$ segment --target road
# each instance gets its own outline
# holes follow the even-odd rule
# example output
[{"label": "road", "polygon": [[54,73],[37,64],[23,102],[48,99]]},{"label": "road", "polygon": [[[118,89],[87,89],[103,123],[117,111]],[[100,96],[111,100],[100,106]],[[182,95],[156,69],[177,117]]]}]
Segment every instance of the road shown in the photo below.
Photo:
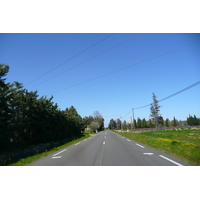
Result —
[{"label": "road", "polygon": [[164,153],[134,141],[121,136],[109,130],[104,131],[99,133],[86,139],[65,148],[36,161],[28,165],[30,166],[189,166],[191,165]]}]

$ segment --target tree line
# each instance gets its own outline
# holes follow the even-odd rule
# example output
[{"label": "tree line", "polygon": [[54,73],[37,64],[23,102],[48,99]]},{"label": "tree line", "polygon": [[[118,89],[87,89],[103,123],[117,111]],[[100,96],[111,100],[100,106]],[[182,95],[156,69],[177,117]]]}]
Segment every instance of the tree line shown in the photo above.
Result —
[{"label": "tree line", "polygon": [[45,96],[39,97],[37,91],[29,91],[23,87],[21,83],[15,81],[14,83],[6,83],[6,78],[5,78],[9,71],[9,66],[4,64],[0,64],[0,148],[4,148],[10,145],[23,144],[31,144],[42,143],[61,140],[64,139],[71,140],[71,139],[80,137],[85,127],[84,121],[73,106],[64,110],[60,110],[57,103],[52,102],[53,98],[54,97],[48,98]]},{"label": "tree line", "polygon": [[[186,122],[188,121],[185,121],[177,120],[174,116],[173,120],[170,120],[167,118],[164,120],[162,116],[160,116],[160,120],[159,124],[163,127],[173,127],[182,126],[193,125],[188,123]],[[124,120],[121,124],[121,120],[119,118],[115,120],[113,119],[111,119],[108,126],[109,129],[119,129],[117,130],[126,129],[131,129],[131,126],[133,129],[133,123],[132,126],[129,119],[129,122],[128,122]],[[145,118],[141,119],[142,118],[138,118],[135,120],[134,118],[134,128],[156,128],[156,127],[155,123],[154,125],[151,119],[147,120]],[[196,123],[195,125],[197,125]]]},{"label": "tree line", "polygon": [[159,129],[163,127],[172,127],[192,125],[200,125],[200,118],[196,118],[195,114],[193,118],[190,114],[189,117],[188,116],[187,121],[179,121],[174,117],[172,121],[171,121],[167,118],[168,119],[164,120],[160,113],[160,107],[161,107],[158,103],[158,101],[156,96],[153,92],[152,95],[153,103],[151,103],[150,112],[150,119],[147,121],[144,117],[143,119],[137,118],[137,121],[134,119],[133,125],[129,120],[128,124],[125,120],[122,124],[122,122],[119,118],[115,120],[113,119],[110,120],[108,127],[110,129],[130,129],[131,127],[138,128],[152,128]]}]

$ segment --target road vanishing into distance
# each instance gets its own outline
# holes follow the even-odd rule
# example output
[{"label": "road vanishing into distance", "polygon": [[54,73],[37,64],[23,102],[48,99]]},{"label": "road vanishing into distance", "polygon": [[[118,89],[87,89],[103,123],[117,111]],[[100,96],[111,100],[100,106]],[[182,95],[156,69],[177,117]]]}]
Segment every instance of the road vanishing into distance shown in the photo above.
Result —
[{"label": "road vanishing into distance", "polygon": [[99,133],[77,143],[72,145],[53,153],[30,164],[27,166],[190,166],[190,164],[175,158],[162,152],[156,150],[134,141],[128,139],[113,132],[109,130],[104,131]]}]

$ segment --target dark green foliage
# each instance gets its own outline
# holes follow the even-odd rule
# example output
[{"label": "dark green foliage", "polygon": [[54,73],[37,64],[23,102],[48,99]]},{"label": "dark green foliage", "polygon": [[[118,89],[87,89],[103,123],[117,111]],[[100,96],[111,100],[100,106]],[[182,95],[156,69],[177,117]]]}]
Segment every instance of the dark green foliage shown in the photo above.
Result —
[{"label": "dark green foliage", "polygon": [[117,128],[117,124],[115,120],[113,119],[111,119],[109,124],[108,127],[108,128],[112,130]]},{"label": "dark green foliage", "polygon": [[175,117],[173,119],[173,127],[176,127],[177,125],[177,123]]},{"label": "dark green foliage", "polygon": [[142,128],[142,122],[140,118],[138,118],[137,121],[137,128]]},{"label": "dark green foliage", "polygon": [[167,118],[165,122],[165,126],[167,127],[171,126],[169,124],[169,119]]},{"label": "dark green foliage", "polygon": [[200,118],[197,118],[194,114],[194,117],[193,117],[189,115],[189,118],[188,116],[187,121],[188,125],[192,125],[190,126],[196,125],[200,125]]},{"label": "dark green foliage", "polygon": [[80,137],[84,128],[84,124],[81,117],[72,105],[68,110],[68,108],[64,111],[59,110],[57,105],[52,101],[53,97],[49,98],[45,97],[38,98],[37,91],[33,92],[29,92],[28,90],[24,89],[22,83],[14,82],[13,84],[5,83],[6,78],[5,80],[4,76],[8,73],[9,69],[9,65],[0,65],[0,148],[3,149],[4,147],[23,144],[31,144],[42,143],[67,139],[67,140],[76,138]]}]

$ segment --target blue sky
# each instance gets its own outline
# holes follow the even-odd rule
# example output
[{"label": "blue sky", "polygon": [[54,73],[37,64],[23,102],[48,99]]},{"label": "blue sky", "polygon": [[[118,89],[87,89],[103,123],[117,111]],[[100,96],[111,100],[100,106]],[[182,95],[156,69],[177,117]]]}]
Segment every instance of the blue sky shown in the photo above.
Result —
[{"label": "blue sky", "polygon": [[[131,113],[127,115],[131,109],[146,105],[152,102],[152,91],[156,94],[158,100],[168,96],[200,80],[200,43],[195,44],[179,50],[172,51],[196,42],[200,40],[200,34],[190,34],[179,33],[174,34],[144,33],[140,34],[134,33],[122,33],[110,35],[110,33],[83,33],[39,34],[6,34],[0,33],[0,62],[10,66],[10,71],[7,77],[8,82],[17,81],[24,84],[25,88],[29,90],[38,90],[39,95],[55,96],[53,102],[57,103],[62,110],[73,105],[82,117],[92,115],[94,111],[98,110],[104,117],[106,127],[111,118],[116,119],[122,116],[123,120],[127,120],[131,117]],[[200,85],[164,101],[160,102],[161,107],[160,112],[164,119],[168,118],[172,120],[174,116],[179,120],[185,120],[189,114],[200,117]],[[135,118],[144,118],[149,119],[150,111],[150,107],[135,110]],[[61,64],[104,38],[106,39],[89,49],[64,64]],[[51,70],[52,71],[38,79],[37,78]],[[173,52],[162,56],[159,56],[171,51]],[[147,60],[158,56],[156,59]]]}]

